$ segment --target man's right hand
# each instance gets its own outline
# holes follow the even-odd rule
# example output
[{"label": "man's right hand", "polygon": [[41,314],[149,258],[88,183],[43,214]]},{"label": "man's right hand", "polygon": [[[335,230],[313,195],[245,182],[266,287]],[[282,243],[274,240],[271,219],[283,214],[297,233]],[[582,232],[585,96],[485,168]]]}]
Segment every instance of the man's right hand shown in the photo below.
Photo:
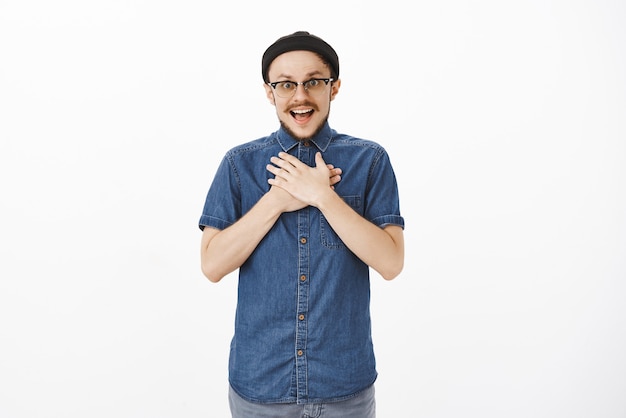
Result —
[{"label": "man's right hand", "polygon": [[[291,212],[299,210],[307,206],[305,203],[297,199],[283,189],[272,185],[268,193],[268,197],[271,195],[275,202],[276,207],[280,208],[281,213],[284,212]],[[342,172],[341,168],[336,168],[331,164],[327,164],[327,166],[330,171],[329,180],[329,184],[332,189],[334,189],[334,185],[340,181]]]}]

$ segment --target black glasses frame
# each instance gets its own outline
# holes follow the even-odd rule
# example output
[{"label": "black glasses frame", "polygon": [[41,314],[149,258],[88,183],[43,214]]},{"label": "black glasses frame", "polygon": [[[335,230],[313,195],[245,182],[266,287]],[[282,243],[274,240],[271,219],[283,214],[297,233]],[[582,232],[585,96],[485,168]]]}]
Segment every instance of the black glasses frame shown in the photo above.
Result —
[{"label": "black glasses frame", "polygon": [[323,81],[327,86],[329,82],[335,81],[333,78],[312,78],[302,82],[297,82],[289,80],[285,80],[273,82],[269,82],[266,84],[270,85],[276,92],[276,85],[283,83],[291,83],[296,86],[291,94],[292,95],[296,93],[298,85],[302,85],[305,91],[309,92],[307,85],[309,83],[312,81]]}]

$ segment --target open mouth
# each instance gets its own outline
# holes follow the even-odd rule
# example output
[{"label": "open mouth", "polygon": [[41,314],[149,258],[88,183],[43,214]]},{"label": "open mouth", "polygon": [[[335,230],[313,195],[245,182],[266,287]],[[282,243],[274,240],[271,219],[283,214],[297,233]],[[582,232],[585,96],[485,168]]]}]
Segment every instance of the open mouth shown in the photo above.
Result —
[{"label": "open mouth", "polygon": [[312,115],[314,111],[314,110],[310,108],[308,109],[298,109],[290,111],[290,113],[295,120],[298,121],[305,121],[309,119]]}]

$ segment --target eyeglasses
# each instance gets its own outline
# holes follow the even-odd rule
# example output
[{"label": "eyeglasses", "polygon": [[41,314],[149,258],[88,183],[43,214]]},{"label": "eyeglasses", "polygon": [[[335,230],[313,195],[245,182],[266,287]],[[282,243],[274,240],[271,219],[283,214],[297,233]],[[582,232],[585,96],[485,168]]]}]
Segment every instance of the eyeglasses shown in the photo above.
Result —
[{"label": "eyeglasses", "polygon": [[303,86],[306,92],[312,95],[317,95],[324,91],[329,82],[335,81],[333,78],[314,78],[303,82],[285,81],[272,82],[266,83],[271,86],[279,97],[284,98],[291,98],[295,93],[299,85]]}]

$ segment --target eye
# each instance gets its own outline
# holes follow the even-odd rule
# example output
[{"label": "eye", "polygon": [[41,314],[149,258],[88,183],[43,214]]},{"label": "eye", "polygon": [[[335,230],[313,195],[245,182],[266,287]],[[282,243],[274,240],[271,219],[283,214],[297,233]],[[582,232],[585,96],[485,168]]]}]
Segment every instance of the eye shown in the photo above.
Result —
[{"label": "eye", "polygon": [[278,86],[285,90],[290,90],[294,89],[295,85],[294,83],[289,81],[284,81],[286,82],[282,82],[278,83]]},{"label": "eye", "polygon": [[321,81],[316,79],[312,79],[306,82],[308,88],[314,88],[318,86],[319,86],[320,82]]}]

